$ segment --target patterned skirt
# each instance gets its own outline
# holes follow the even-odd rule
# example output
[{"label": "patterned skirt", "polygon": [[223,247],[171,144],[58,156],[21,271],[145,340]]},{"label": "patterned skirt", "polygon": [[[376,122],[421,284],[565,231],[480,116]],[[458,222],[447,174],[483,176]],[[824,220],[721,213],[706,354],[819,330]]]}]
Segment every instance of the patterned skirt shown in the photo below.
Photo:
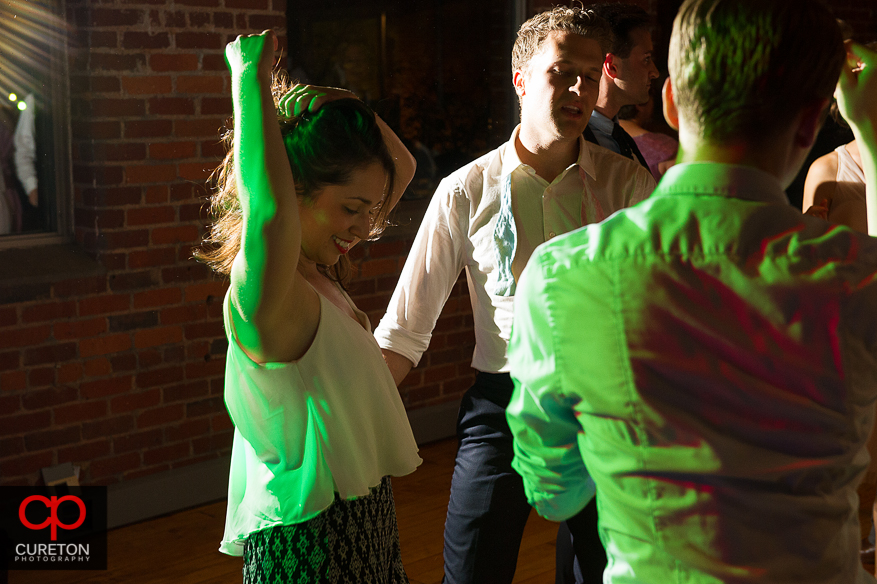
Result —
[{"label": "patterned skirt", "polygon": [[409,584],[401,560],[398,530],[390,477],[384,477],[379,485],[366,496],[350,500],[341,500],[336,492],[334,503],[321,514],[304,523],[274,527],[254,533],[247,538],[244,551],[243,584],[295,583],[300,584]]}]

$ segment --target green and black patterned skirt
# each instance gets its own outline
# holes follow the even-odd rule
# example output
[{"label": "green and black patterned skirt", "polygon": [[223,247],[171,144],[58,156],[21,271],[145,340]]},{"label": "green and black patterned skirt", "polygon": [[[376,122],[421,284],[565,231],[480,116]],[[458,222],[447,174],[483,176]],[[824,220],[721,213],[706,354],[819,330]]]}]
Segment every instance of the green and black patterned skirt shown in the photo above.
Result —
[{"label": "green and black patterned skirt", "polygon": [[369,495],[351,500],[341,500],[336,493],[334,503],[324,512],[308,521],[300,524],[279,526],[254,533],[247,538],[244,552],[243,584],[266,584],[285,583],[308,584],[405,584],[409,582],[402,565],[396,516],[390,478],[385,476],[379,486],[372,489]]}]

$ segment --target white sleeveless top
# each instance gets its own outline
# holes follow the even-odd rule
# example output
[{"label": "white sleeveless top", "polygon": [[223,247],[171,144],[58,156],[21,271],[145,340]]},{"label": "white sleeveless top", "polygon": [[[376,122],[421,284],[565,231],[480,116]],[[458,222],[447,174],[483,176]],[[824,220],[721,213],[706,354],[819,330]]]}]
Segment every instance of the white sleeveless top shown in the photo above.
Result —
[{"label": "white sleeveless top", "polygon": [[241,557],[246,539],[251,533],[271,527],[300,523],[313,518],[331,505],[336,491],[343,499],[364,496],[387,475],[400,476],[411,473],[422,462],[399,393],[373,335],[319,293],[321,315],[315,338],[305,354],[297,362],[260,364],[253,362],[238,345],[232,324],[228,294],[223,305],[226,335],[229,341],[225,379],[225,402],[235,427],[230,473],[226,524],[220,552]]},{"label": "white sleeveless top", "polygon": [[867,233],[867,223],[865,193],[865,178],[863,169],[859,166],[849,153],[844,144],[835,150],[838,159],[835,192],[830,203],[828,215],[828,220],[833,223],[846,225],[860,232]]}]

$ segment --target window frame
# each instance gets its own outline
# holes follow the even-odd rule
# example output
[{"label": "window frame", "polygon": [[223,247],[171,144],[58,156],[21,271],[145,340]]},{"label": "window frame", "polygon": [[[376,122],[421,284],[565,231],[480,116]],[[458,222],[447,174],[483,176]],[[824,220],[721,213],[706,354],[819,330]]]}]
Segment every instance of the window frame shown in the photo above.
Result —
[{"label": "window frame", "polygon": [[[73,238],[73,191],[70,92],[69,70],[68,65],[69,55],[70,29],[68,23],[64,42],[50,48],[50,65],[48,79],[46,86],[46,107],[52,123],[50,139],[50,147],[43,151],[43,156],[51,156],[51,163],[54,167],[53,180],[54,217],[56,224],[55,230],[20,234],[5,234],[0,237],[0,251],[13,248],[34,247],[70,243]],[[61,22],[66,22],[66,0],[49,3],[54,14]]]}]

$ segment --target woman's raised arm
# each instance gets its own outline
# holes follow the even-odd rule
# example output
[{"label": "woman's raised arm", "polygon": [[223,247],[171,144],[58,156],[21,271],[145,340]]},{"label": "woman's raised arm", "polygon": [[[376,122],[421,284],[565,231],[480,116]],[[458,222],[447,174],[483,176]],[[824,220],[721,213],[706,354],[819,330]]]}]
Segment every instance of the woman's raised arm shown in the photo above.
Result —
[{"label": "woman's raised arm", "polygon": [[388,200],[394,201],[398,201],[402,194],[413,178],[416,170],[416,162],[413,156],[400,139],[384,121],[380,117],[376,115],[376,119],[391,156],[395,163],[396,177],[392,192]]},{"label": "woman's raised arm", "polygon": [[[290,321],[289,307],[298,305],[288,297],[305,286],[296,271],[301,246],[301,229],[294,181],[282,140],[270,86],[274,52],[277,42],[273,31],[266,31],[259,35],[240,36],[226,47],[226,58],[231,74],[235,123],[234,148],[235,180],[243,214],[243,223],[240,249],[231,271],[231,297],[232,315],[238,342],[256,362],[273,361],[284,353],[278,323]],[[287,328],[285,334],[292,335],[296,332]]]},{"label": "woman's raised arm", "polygon": [[877,236],[877,53],[863,46],[850,43],[847,47],[848,51],[848,58],[841,75],[837,97],[841,114],[850,124],[858,144],[865,176],[868,229],[870,235]]}]

